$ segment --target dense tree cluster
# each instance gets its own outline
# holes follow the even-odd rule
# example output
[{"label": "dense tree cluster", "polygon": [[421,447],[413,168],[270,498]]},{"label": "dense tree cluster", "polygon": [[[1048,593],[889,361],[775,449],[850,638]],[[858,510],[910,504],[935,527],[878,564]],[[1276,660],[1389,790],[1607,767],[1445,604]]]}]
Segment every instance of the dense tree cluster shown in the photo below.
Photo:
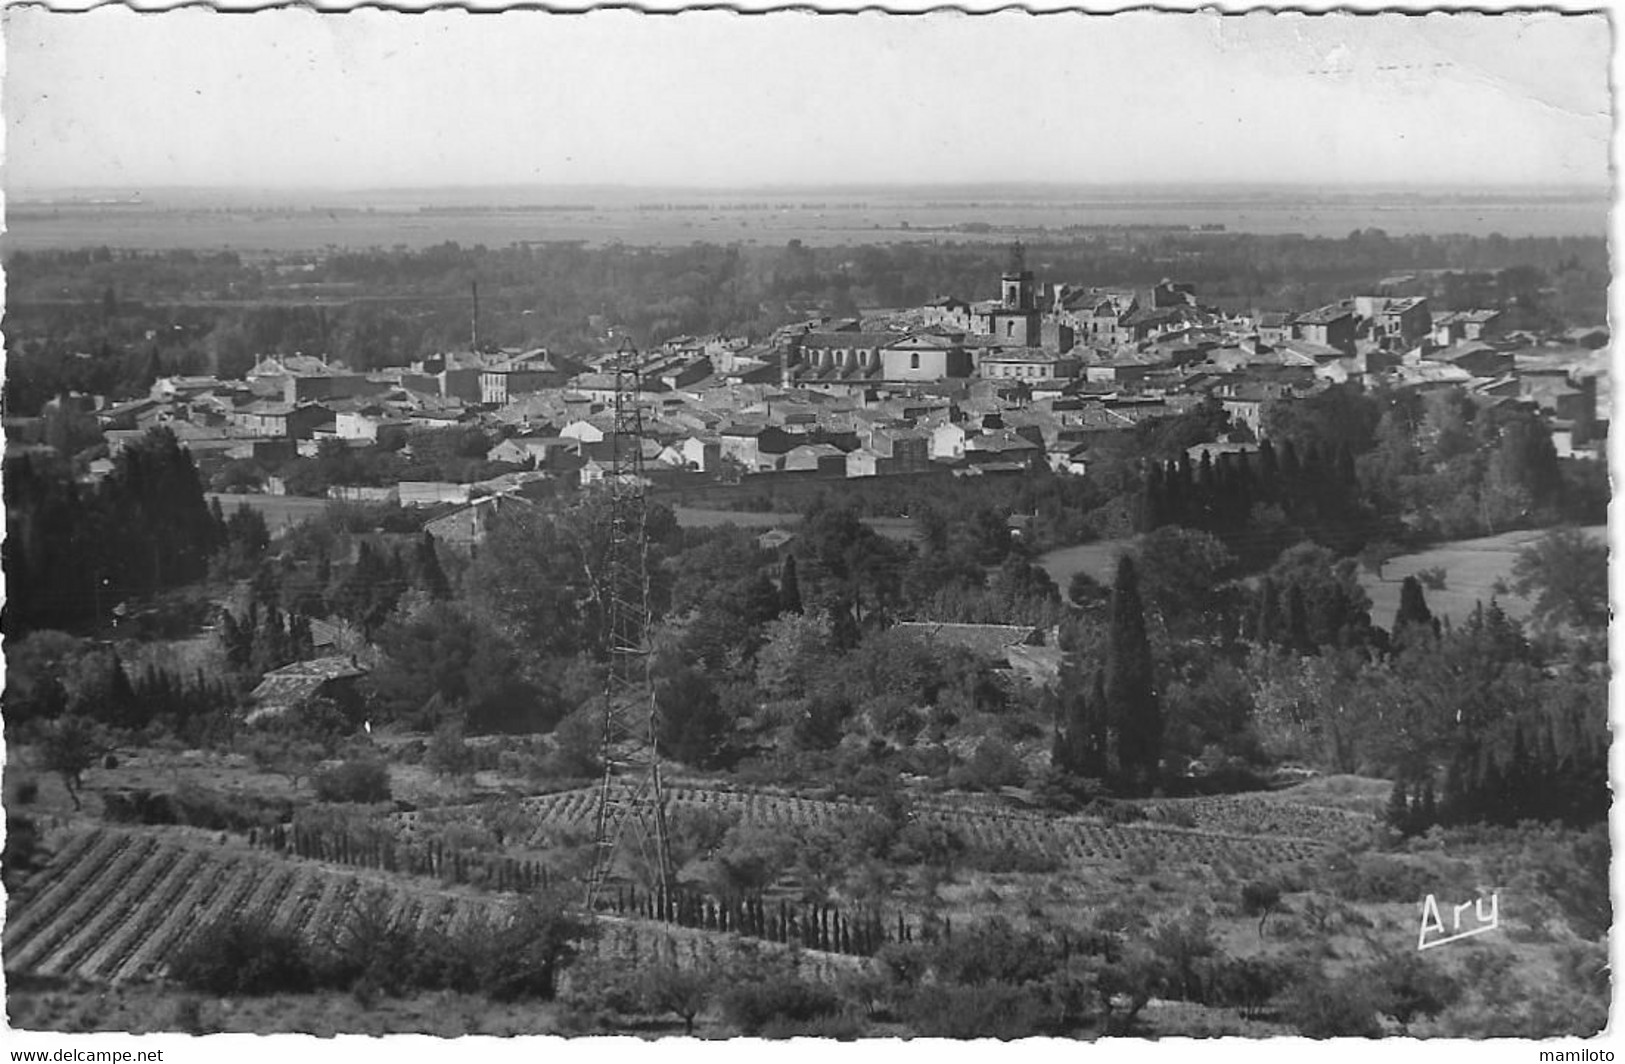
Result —
[{"label": "dense tree cluster", "polygon": [[210,558],[224,541],[225,531],[205,503],[194,462],[169,431],[157,428],[116,455],[112,472],[97,486],[79,485],[62,462],[30,452],[6,460],[5,491],[8,521],[5,557],[8,591],[5,611],[8,631],[15,633],[38,627],[70,628],[84,622],[104,619],[118,603],[196,581],[206,574]]}]

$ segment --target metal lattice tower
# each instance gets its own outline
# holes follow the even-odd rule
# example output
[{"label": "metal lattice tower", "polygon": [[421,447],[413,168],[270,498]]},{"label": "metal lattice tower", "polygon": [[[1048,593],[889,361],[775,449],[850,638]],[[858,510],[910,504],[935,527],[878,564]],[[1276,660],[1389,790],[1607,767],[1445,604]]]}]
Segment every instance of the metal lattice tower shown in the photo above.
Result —
[{"label": "metal lattice tower", "polygon": [[663,787],[656,741],[658,713],[651,676],[652,659],[642,413],[638,404],[641,383],[636,350],[624,345],[617,351],[611,372],[615,375],[611,464],[606,476],[609,510],[602,600],[608,657],[601,751],[604,767],[596,810],[594,862],[586,890],[589,912],[597,906],[606,883],[619,876],[642,878],[644,886],[669,890],[673,882]]}]

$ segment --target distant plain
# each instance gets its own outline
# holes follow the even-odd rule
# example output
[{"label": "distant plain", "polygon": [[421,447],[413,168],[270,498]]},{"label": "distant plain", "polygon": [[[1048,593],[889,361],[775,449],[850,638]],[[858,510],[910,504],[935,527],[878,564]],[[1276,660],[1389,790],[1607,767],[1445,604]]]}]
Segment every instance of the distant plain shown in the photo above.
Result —
[{"label": "distant plain", "polygon": [[1607,231],[1610,202],[1607,191],[1512,191],[1237,189],[1077,189],[1017,187],[988,189],[668,190],[624,188],[241,192],[198,190],[120,191],[13,192],[0,244],[6,251],[66,247],[233,249],[243,253],[283,253],[327,248],[422,247],[453,241],[468,245],[566,241],[664,246],[701,242],[781,245],[793,239],[816,246],[913,241],[1061,240],[1116,231],[1199,230],[1340,237],[1356,229],[1378,228],[1395,235],[1415,233],[1523,236],[1599,235]]}]

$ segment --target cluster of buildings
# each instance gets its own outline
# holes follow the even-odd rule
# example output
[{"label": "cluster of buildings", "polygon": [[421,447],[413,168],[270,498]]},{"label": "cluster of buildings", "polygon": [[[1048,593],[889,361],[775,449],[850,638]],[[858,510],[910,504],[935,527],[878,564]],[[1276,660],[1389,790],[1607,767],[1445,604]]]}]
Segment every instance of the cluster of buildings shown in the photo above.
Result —
[{"label": "cluster of buildings", "polygon": [[[1390,389],[1464,388],[1477,402],[1527,404],[1548,414],[1561,454],[1594,454],[1599,442],[1597,375],[1574,371],[1593,351],[1505,329],[1496,311],[1437,312],[1420,296],[1360,295],[1303,313],[1225,313],[1202,304],[1193,285],[1167,282],[1139,289],[1038,284],[1016,246],[995,299],[974,303],[950,297],[858,319],[800,321],[761,339],[676,337],[638,356],[636,402],[642,412],[643,466],[651,478],[732,483],[760,477],[842,479],[948,472],[969,476],[1019,472],[1038,466],[1083,476],[1101,436],[1214,399],[1254,435],[1264,433],[1263,406],[1349,381]],[[241,380],[162,378],[143,399],[111,404],[80,395],[60,398],[94,416],[112,453],[156,425],[169,427],[207,475],[222,462],[249,461],[264,469],[264,490],[278,491],[277,467],[335,440],[348,447],[408,447],[420,432],[476,424],[491,439],[487,458],[515,470],[487,482],[331,489],[349,497],[466,505],[447,527],[452,540],[474,537],[506,498],[602,479],[612,468],[616,353],[576,358],[540,349],[448,353],[395,369],[362,374],[313,356],[266,357]],[[7,419],[14,444],[28,445],[27,419]],[[91,477],[111,468],[107,459],[92,464]]]}]

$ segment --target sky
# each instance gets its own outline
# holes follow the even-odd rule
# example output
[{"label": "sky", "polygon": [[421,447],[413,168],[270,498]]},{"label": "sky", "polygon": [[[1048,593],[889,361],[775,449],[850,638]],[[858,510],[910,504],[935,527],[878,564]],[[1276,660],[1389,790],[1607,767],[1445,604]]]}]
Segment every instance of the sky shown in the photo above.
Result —
[{"label": "sky", "polygon": [[688,13],[505,14],[271,11],[248,15],[189,9],[144,15],[119,6],[75,14],[14,7],[5,10],[5,186],[10,190],[179,186],[373,188],[500,184],[730,186],[974,182],[1607,185],[1611,134],[1610,27],[1602,15],[1345,16],[1174,14],[863,15]]}]

